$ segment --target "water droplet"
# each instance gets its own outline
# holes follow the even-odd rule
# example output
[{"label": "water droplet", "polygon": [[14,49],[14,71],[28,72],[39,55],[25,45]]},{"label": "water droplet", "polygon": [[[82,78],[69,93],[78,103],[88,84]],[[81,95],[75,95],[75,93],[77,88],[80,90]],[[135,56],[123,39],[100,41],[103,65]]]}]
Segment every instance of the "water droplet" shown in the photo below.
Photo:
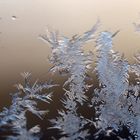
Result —
[{"label": "water droplet", "polygon": [[16,20],[18,18],[16,16],[12,16],[12,20]]}]

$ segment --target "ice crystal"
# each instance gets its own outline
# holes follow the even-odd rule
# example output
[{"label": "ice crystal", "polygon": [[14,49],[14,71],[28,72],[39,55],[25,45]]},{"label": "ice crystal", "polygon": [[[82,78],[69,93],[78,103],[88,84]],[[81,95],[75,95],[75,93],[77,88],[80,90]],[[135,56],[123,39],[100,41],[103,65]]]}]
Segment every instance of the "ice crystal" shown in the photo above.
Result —
[{"label": "ice crystal", "polygon": [[[128,72],[134,72],[139,78],[139,53],[136,57],[138,64],[130,65],[128,63],[120,54],[113,51],[112,48],[112,37],[113,37],[112,33],[108,32],[102,32],[99,37],[97,41],[98,54],[97,57],[97,64],[96,69],[100,84],[101,85],[100,90],[96,89],[94,92],[94,96],[92,100],[92,102],[95,107],[96,111],[96,115],[99,117],[97,122],[96,127],[101,129],[106,132],[106,135],[108,135],[108,128],[113,128],[111,129],[117,131],[121,128],[119,127],[125,126],[130,129],[131,133],[132,133],[136,131],[138,136],[140,132],[139,127],[140,126],[139,121],[139,97],[139,85],[136,85],[130,86],[128,80]],[[131,86],[131,91],[130,89]],[[133,90],[133,95],[132,93]]]},{"label": "ice crystal", "polygon": [[[71,140],[75,140],[81,138],[85,139],[87,131],[83,131],[81,132],[82,124],[81,120],[76,112],[75,112],[77,107],[77,103],[79,103],[83,106],[83,102],[87,100],[85,93],[88,89],[88,86],[85,81],[86,77],[86,74],[88,69],[91,64],[92,60],[92,54],[90,53],[86,55],[84,53],[82,49],[82,47],[85,43],[93,38],[98,25],[98,21],[93,28],[89,31],[85,33],[81,36],[77,36],[77,35],[73,36],[71,40],[66,37],[60,37],[55,33],[50,33],[50,35],[45,36],[41,36],[44,40],[48,41],[52,46],[52,56],[50,60],[54,65],[54,67],[50,70],[53,72],[57,71],[62,72],[60,73],[66,72],[70,74],[70,78],[65,82],[63,86],[65,91],[65,98],[62,102],[64,106],[66,109],[66,111],[60,112],[60,110],[58,114],[62,117],[60,117],[55,120],[53,120],[54,126],[54,128],[58,128],[59,129],[69,136]],[[68,86],[68,89],[64,87]],[[77,133],[79,131],[82,133]]]},{"label": "ice crystal", "polygon": [[112,36],[114,35],[109,32],[102,32],[100,35],[98,41],[97,39],[98,55],[97,66],[96,68],[98,75],[99,80],[101,84],[106,86],[106,90],[112,94],[112,92],[114,96],[117,95],[119,96],[120,94],[124,93],[127,88],[128,84],[128,70],[129,66],[127,61],[123,59],[123,55],[122,57],[119,53],[114,52],[112,49]]},{"label": "ice crystal", "polygon": [[50,59],[51,63],[55,64],[54,65],[54,67],[50,70],[53,72],[57,71],[62,72],[67,72],[72,75],[71,76],[65,83],[64,85],[69,84],[70,90],[69,92],[66,92],[66,94],[74,94],[70,96],[74,96],[76,101],[82,104],[85,99],[86,101],[86,96],[83,94],[85,93],[84,90],[87,87],[85,83],[86,72],[89,64],[90,65],[91,64],[92,56],[91,54],[86,55],[84,54],[82,49],[81,48],[85,42],[89,41],[90,40],[94,37],[94,34],[98,25],[98,21],[93,28],[89,31],[83,34],[85,35],[81,36],[73,36],[72,39],[68,39],[67,37],[58,37],[58,34],[54,33],[51,32],[49,36],[49,32],[47,35],[41,36],[42,39],[47,41],[51,44],[52,50],[52,56]]},{"label": "ice crystal", "polygon": [[136,54],[134,58],[135,58],[136,62],[135,64],[131,65],[130,70],[130,72],[135,73],[136,77],[137,75],[137,80],[140,81],[140,52]]},{"label": "ice crystal", "polygon": [[114,129],[118,129],[118,123],[119,125],[121,119],[121,115],[119,109],[120,109],[118,105],[120,96],[127,90],[128,84],[128,76],[127,72],[129,67],[128,63],[117,53],[115,53],[112,49],[112,40],[113,34],[109,32],[102,32],[100,35],[98,41],[97,39],[98,54],[97,58],[98,57],[96,69],[98,76],[100,84],[104,86],[105,87],[101,89],[101,91],[96,93],[99,99],[98,98],[98,103],[99,101],[103,102],[103,103],[100,110],[100,114],[99,121],[100,119],[99,125],[101,125],[102,129],[105,130],[106,128],[113,127]]},{"label": "ice crystal", "polygon": [[63,111],[59,111],[59,115],[61,115],[54,120],[51,120],[51,121],[54,125],[53,129],[54,128],[56,128],[61,130],[62,131],[61,135],[62,134],[67,136],[61,138],[61,139],[70,140],[72,140],[81,139],[79,138],[84,139],[88,136],[88,131],[84,130],[86,131],[81,131],[82,128],[83,130],[84,125],[87,123],[86,120],[85,120],[81,118],[77,115],[76,111],[70,110],[72,111],[66,111],[68,112]]},{"label": "ice crystal", "polygon": [[41,110],[37,108],[37,101],[35,100],[38,100],[49,103],[51,99],[51,94],[45,94],[44,95],[43,90],[46,89],[53,87],[53,85],[50,85],[46,83],[40,84],[37,83],[37,81],[32,85],[31,86],[29,81],[31,73],[29,73],[22,73],[22,75],[24,79],[24,85],[19,84],[17,85],[16,86],[18,90],[15,94],[12,94],[12,105],[8,108],[4,108],[4,109],[0,114],[0,125],[1,129],[5,126],[9,126],[14,134],[16,134],[16,136],[11,136],[7,137],[7,139],[12,140],[21,140],[25,139],[28,140],[32,140],[32,139],[36,140],[40,139],[38,135],[37,136],[33,134],[40,133],[40,129],[39,126],[36,126],[32,128],[29,130],[27,130],[27,123],[26,112],[28,111],[32,113],[42,119],[43,115],[47,114],[47,110]]}]

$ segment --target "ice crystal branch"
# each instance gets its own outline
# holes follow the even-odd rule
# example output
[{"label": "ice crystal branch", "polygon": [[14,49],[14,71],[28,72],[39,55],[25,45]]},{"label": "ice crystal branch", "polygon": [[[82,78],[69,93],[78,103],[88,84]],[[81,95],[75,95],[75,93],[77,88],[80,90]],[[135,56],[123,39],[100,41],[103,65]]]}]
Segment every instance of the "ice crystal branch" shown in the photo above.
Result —
[{"label": "ice crystal branch", "polygon": [[136,61],[136,63],[130,66],[130,72],[135,73],[136,77],[137,75],[137,79],[140,83],[140,52],[138,52],[134,57]]},{"label": "ice crystal branch", "polygon": [[139,95],[139,85],[131,86],[131,90],[130,91],[130,86],[128,82],[128,72],[134,72],[139,78],[139,54],[135,57],[138,63],[131,66],[128,63],[120,54],[113,51],[112,48],[112,39],[113,35],[109,32],[102,32],[99,37],[97,41],[98,53],[97,64],[96,68],[100,84],[101,85],[102,85],[100,90],[96,89],[94,92],[94,96],[92,100],[92,102],[96,110],[97,117],[99,117],[96,125],[97,129],[98,127],[105,131],[107,136],[108,134],[108,128],[112,128],[113,130],[117,131],[121,128],[119,127],[125,126],[130,129],[132,133],[136,131],[139,136],[140,131],[139,128],[139,100],[137,100]]},{"label": "ice crystal branch", "polygon": [[112,49],[112,34],[109,32],[102,32],[100,35],[98,41],[97,39],[98,55],[97,66],[96,68],[98,75],[99,80],[102,85],[106,86],[107,91],[114,94],[115,95],[119,95],[123,93],[124,93],[127,88],[128,84],[128,70],[129,66],[127,61],[118,53],[114,52]]},{"label": "ice crystal branch", "polygon": [[91,62],[91,54],[85,55],[84,54],[81,48],[85,42],[86,42],[92,39],[97,28],[98,24],[98,21],[93,28],[89,31],[85,33],[84,34],[84,35],[79,37],[75,36],[72,37],[72,39],[68,39],[67,37],[58,37],[58,35],[59,34],[50,32],[48,35],[41,36],[42,39],[47,41],[51,44],[52,50],[52,56],[50,60],[54,65],[54,67],[50,70],[53,72],[58,71],[62,73],[65,72],[67,72],[72,75],[71,76],[65,83],[64,85],[68,84],[66,83],[70,83],[70,85],[69,86],[71,91],[68,93],[74,94],[76,101],[82,104],[83,101],[86,100],[86,96],[84,94],[84,90],[87,86],[85,84],[84,79],[85,81],[85,76],[87,69]]},{"label": "ice crystal branch", "polygon": [[[70,76],[63,86],[65,91],[65,98],[62,102],[65,108],[66,108],[66,112],[64,111],[60,112],[59,110],[58,114],[62,117],[59,117],[51,122],[55,123],[53,128],[57,128],[59,129],[65,134],[69,136],[71,140],[75,140],[81,138],[86,139],[84,138],[88,135],[83,130],[81,134],[77,132],[80,131],[83,126],[80,125],[82,125],[81,120],[76,112],[77,108],[77,103],[79,103],[83,106],[83,102],[88,99],[85,95],[85,91],[89,90],[88,89],[88,86],[85,81],[86,77],[86,74],[88,69],[91,64],[92,60],[92,54],[90,53],[86,55],[84,53],[81,47],[85,44],[84,43],[92,39],[93,39],[95,31],[96,31],[98,25],[98,21],[93,28],[89,31],[85,33],[81,36],[74,35],[70,40],[66,37],[58,37],[58,34],[54,33],[51,32],[49,35],[45,36],[41,36],[42,39],[47,41],[51,44],[52,48],[52,56],[50,60],[54,65],[52,69],[50,70],[53,72],[58,71],[62,73],[66,72],[70,74]],[[68,86],[68,89],[65,87]]]},{"label": "ice crystal branch", "polygon": [[[112,48],[113,47],[112,42],[112,38],[117,32],[113,35],[112,33],[108,32],[101,32],[101,33],[97,41],[98,53],[97,64],[96,69],[101,87],[101,91],[96,90],[94,99],[93,103],[95,102],[99,103],[100,101],[100,109],[99,106],[95,107],[97,112],[99,112],[100,116],[99,117],[99,122],[98,127],[100,127],[104,130],[105,130],[110,127],[111,127],[116,130],[120,129],[119,128],[119,125],[123,119],[123,117],[127,118],[128,113],[123,110],[121,113],[121,109],[118,104],[121,96],[123,94],[127,91],[128,85],[128,70],[129,66],[127,61],[120,54],[113,51]],[[123,115],[121,114],[123,111]]]},{"label": "ice crystal branch", "polygon": [[79,117],[77,113],[75,112],[77,111],[66,111],[68,112],[63,111],[59,111],[59,114],[60,116],[53,120],[50,121],[54,124],[54,127],[52,128],[56,128],[61,130],[61,134],[66,135],[66,136],[61,138],[61,140],[66,139],[64,140],[69,140],[84,139],[89,135],[88,132],[89,131],[83,130],[85,131],[81,131],[83,128],[86,123],[87,125],[87,121]]},{"label": "ice crystal branch", "polygon": [[32,113],[42,119],[43,115],[47,114],[47,110],[41,110],[37,108],[37,104],[36,100],[38,100],[49,103],[51,100],[51,94],[46,93],[45,95],[43,91],[44,90],[53,87],[53,85],[50,85],[46,83],[41,84],[37,83],[37,81],[32,85],[31,86],[29,81],[31,73],[29,73],[22,73],[22,75],[24,79],[24,85],[19,84],[17,85],[16,86],[18,90],[15,94],[12,94],[12,105],[8,108],[4,108],[4,109],[0,114],[0,127],[7,126],[9,126],[14,134],[16,134],[16,136],[12,136],[6,137],[10,140],[19,140],[25,139],[29,140],[36,139],[34,140],[40,139],[37,134],[37,136],[33,135],[37,133],[40,133],[40,129],[39,126],[36,126],[32,128],[29,130],[27,130],[27,123],[26,112],[28,111]]}]

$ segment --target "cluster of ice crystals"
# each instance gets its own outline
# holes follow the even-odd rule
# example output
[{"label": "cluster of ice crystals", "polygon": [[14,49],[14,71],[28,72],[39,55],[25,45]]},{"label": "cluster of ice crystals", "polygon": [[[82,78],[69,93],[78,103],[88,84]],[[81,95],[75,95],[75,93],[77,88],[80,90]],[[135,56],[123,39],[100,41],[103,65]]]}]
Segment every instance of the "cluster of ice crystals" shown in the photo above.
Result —
[{"label": "cluster of ice crystals", "polygon": [[24,79],[24,83],[23,85],[19,84],[17,86],[18,91],[14,94],[12,94],[12,103],[10,107],[8,108],[4,108],[2,112],[0,114],[0,129],[3,130],[5,126],[8,126],[11,131],[16,135],[11,136],[7,136],[5,137],[9,140],[39,140],[40,138],[40,134],[39,136],[40,130],[39,126],[36,126],[28,130],[27,129],[27,123],[26,112],[28,111],[32,113],[42,119],[42,118],[47,112],[47,110],[41,110],[37,108],[37,101],[35,100],[38,100],[49,103],[51,99],[51,94],[44,94],[43,90],[53,87],[53,85],[50,85],[46,83],[41,84],[37,83],[37,80],[32,86],[29,81],[30,77],[31,74],[27,72],[28,73],[22,73],[22,75]]}]

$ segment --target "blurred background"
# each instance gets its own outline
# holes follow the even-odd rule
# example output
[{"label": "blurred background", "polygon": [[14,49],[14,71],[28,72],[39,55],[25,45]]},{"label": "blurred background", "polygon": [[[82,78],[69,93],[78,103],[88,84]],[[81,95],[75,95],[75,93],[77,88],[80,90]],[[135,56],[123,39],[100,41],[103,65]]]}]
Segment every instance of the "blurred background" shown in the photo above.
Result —
[{"label": "blurred background", "polygon": [[[41,34],[45,34],[45,30],[48,28],[51,30],[58,30],[60,34],[65,36],[70,37],[75,34],[82,34],[92,28],[92,26],[96,23],[97,19],[100,19],[101,25],[98,30],[96,35],[105,30],[113,32],[120,30],[119,34],[114,38],[114,50],[118,51],[121,53],[123,53],[130,63],[133,63],[133,56],[140,48],[140,34],[136,32],[133,23],[140,23],[140,1],[138,0],[133,1],[127,0],[0,0],[0,109],[6,105],[10,104],[11,99],[8,94],[15,91],[14,83],[15,84],[23,81],[19,73],[23,72],[28,71],[32,73],[33,80],[37,79],[44,80],[48,80],[52,77],[48,71],[51,66],[47,58],[51,55],[51,50],[48,43],[47,45],[41,40],[37,37]],[[93,40],[84,47],[84,51],[95,51],[95,44]],[[55,74],[53,78],[55,79],[55,83],[60,83],[62,79]]]}]

